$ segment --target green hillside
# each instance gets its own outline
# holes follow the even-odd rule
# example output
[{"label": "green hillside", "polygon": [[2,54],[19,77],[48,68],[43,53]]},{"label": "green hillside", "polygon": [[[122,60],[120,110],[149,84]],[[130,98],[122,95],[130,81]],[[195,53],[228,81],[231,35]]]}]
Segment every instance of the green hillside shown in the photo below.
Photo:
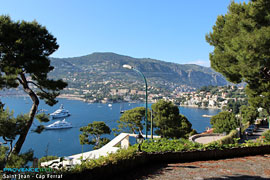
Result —
[{"label": "green hillside", "polygon": [[227,83],[223,76],[215,72],[210,68],[192,64],[185,64],[187,65],[166,62],[158,60],[146,58],[134,58],[113,53],[95,53],[88,55],[79,57],[67,58],[51,58],[51,62],[55,69],[50,75],[56,78],[62,78],[69,83],[69,88],[95,89],[104,88],[108,90],[115,88],[143,88],[143,81],[136,72],[122,68],[123,64],[128,64],[136,68],[145,74],[149,85],[158,88],[169,91],[173,90],[176,88],[181,91],[188,91],[202,86],[213,85],[226,85]]}]

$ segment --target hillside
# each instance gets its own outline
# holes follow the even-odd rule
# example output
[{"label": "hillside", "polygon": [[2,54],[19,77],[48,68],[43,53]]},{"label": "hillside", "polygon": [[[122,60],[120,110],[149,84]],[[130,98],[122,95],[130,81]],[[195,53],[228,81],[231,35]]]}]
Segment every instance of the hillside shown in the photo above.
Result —
[{"label": "hillside", "polygon": [[93,89],[99,89],[101,88],[107,90],[115,88],[143,88],[144,83],[137,73],[131,70],[124,69],[122,64],[128,64],[135,67],[139,70],[144,73],[150,86],[167,91],[171,91],[176,89],[179,91],[188,91],[202,86],[213,85],[220,85],[218,86],[226,85],[227,83],[223,76],[215,72],[210,68],[192,64],[181,64],[171,63],[153,59],[145,58],[134,58],[113,53],[95,53],[88,55],[79,57],[67,58],[51,58],[51,62],[55,69],[50,75],[55,78],[62,78],[69,83],[69,88]]}]

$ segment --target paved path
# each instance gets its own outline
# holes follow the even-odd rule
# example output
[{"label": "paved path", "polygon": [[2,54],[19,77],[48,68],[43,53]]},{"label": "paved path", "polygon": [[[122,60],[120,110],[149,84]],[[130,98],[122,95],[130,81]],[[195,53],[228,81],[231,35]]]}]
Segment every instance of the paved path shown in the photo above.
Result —
[{"label": "paved path", "polygon": [[202,144],[206,144],[211,142],[216,141],[223,138],[225,136],[206,136],[204,137],[200,137],[195,139],[195,142],[202,143]]},{"label": "paved path", "polygon": [[204,179],[208,180],[213,179],[237,179],[242,180],[257,179],[270,179],[270,154],[268,155],[249,156],[238,158],[220,160],[212,161],[200,161],[188,163],[180,163],[157,165],[153,165],[147,168],[143,167],[136,169],[130,170],[129,173],[121,177],[115,177],[115,179],[119,180],[123,179],[128,180],[141,179],[146,180],[182,180],[197,179],[195,180]]},{"label": "paved path", "polygon": [[[228,159],[221,160],[201,161],[186,163],[162,164],[154,164],[150,166],[130,170],[130,172],[126,174],[112,179],[123,180],[188,180],[192,179],[199,180],[204,179],[209,180],[213,179],[214,180],[232,179],[243,180],[260,179],[258,180],[270,179],[270,154],[266,155],[250,156],[245,157]],[[256,131],[253,136],[248,136],[249,139],[254,140],[258,138],[264,131],[268,129],[268,126],[263,126]]]},{"label": "paved path", "polygon": [[253,132],[253,135],[248,135],[250,136],[244,135],[244,136],[242,140],[239,142],[243,142],[242,143],[246,140],[252,140],[254,141],[261,136],[264,131],[268,130],[268,125],[263,125],[265,126],[261,126],[255,131],[257,132]]}]

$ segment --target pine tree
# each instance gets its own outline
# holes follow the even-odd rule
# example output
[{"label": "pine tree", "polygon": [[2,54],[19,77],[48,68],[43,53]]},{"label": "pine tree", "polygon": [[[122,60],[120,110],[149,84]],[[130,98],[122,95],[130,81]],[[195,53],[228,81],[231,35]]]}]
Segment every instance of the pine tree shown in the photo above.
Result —
[{"label": "pine tree", "polygon": [[[56,97],[58,96],[60,91],[68,85],[61,80],[48,79],[48,73],[54,69],[50,64],[49,56],[59,48],[58,44],[56,42],[56,38],[51,35],[46,28],[35,21],[32,22],[20,21],[15,22],[11,20],[9,16],[0,16],[0,88],[16,88],[20,86],[31,99],[33,103],[27,118],[24,118],[24,122],[22,128],[19,118],[12,126],[13,120],[9,123],[10,127],[10,134],[1,134],[2,137],[7,137],[12,140],[15,134],[19,136],[12,150],[11,154],[19,154],[36,114],[39,103],[39,98],[44,100],[49,105],[53,105],[57,103]],[[0,129],[6,128],[5,120],[0,119]],[[2,115],[6,112],[2,111]]]}]

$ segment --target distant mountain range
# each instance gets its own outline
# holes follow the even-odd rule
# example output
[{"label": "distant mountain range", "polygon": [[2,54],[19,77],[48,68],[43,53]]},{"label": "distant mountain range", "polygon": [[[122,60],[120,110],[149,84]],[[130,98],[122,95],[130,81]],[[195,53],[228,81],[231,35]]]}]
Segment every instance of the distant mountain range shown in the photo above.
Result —
[{"label": "distant mountain range", "polygon": [[121,67],[125,64],[129,64],[142,72],[145,76],[150,86],[171,90],[177,88],[181,91],[188,91],[202,86],[215,85],[221,86],[229,84],[222,75],[214,71],[210,68],[192,64],[178,64],[147,58],[137,58],[111,53],[94,53],[86,56],[67,58],[51,58],[51,62],[55,69],[50,75],[55,78],[62,78],[68,82],[70,87],[91,88],[91,85],[96,86],[96,84],[109,84],[108,88],[116,88],[113,86],[118,86],[118,88],[136,84],[143,85],[143,81],[136,72]]}]

